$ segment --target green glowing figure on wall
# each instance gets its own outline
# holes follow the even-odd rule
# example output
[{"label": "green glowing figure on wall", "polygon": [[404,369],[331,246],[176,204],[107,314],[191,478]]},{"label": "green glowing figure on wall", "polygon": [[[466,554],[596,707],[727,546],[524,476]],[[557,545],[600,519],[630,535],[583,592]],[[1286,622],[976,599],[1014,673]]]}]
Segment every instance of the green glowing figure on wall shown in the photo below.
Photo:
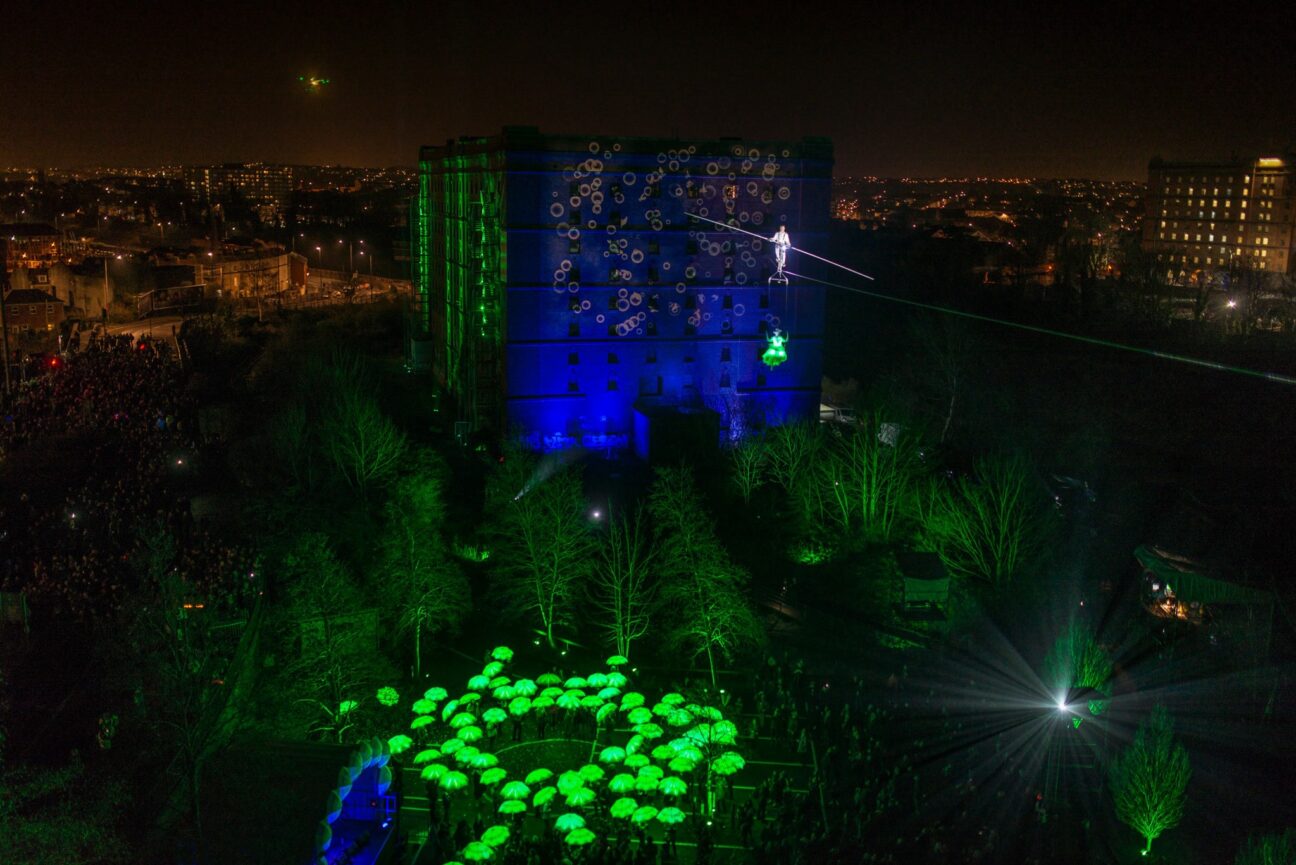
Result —
[{"label": "green glowing figure on wall", "polygon": [[785,346],[786,337],[780,330],[776,329],[768,336],[768,345],[762,356],[763,363],[770,367],[775,367],[787,360],[787,354]]}]

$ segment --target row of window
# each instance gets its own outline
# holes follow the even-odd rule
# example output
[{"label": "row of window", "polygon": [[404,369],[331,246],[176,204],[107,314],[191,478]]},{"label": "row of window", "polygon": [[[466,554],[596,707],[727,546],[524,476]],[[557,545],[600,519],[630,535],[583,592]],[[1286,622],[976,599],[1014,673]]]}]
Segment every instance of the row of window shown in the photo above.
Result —
[{"label": "row of window", "polygon": [[[653,382],[641,379],[640,384],[640,395],[661,395],[663,391],[663,376],[656,376]],[[729,389],[733,387],[731,374],[727,372],[722,372],[719,377],[718,384],[719,389]],[[574,379],[569,379],[567,391],[575,394],[580,392],[580,383]],[[608,378],[606,387],[607,391],[620,391],[618,379]],[[764,372],[758,372],[756,375],[755,386],[762,387],[768,383]]]},{"label": "row of window", "polygon": [[[721,347],[720,362],[728,362],[732,361],[732,349],[728,346]],[[573,367],[579,365],[581,361],[579,352],[568,352],[568,365]],[[645,363],[657,363],[656,351],[650,349],[647,353],[645,359]],[[607,364],[619,364],[619,358],[616,352],[608,352],[607,357]],[[685,363],[691,363],[695,359],[691,357],[685,357]]]}]

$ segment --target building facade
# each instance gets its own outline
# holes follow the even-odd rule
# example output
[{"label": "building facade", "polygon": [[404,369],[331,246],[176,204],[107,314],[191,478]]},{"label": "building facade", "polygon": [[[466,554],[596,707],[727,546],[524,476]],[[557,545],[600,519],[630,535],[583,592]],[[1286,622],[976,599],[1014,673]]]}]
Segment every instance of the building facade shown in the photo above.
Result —
[{"label": "building facade", "polygon": [[187,191],[195,200],[205,203],[218,202],[232,194],[238,194],[250,204],[283,208],[289,203],[293,189],[293,170],[291,166],[255,163],[213,166],[192,166],[184,168],[184,183]]},{"label": "building facade", "polygon": [[[824,138],[795,143],[733,140],[691,141],[542,134],[532,127],[509,127],[495,137],[458,139],[420,152],[419,186],[411,217],[411,251],[417,306],[430,344],[431,366],[462,419],[475,428],[524,436],[535,447],[647,448],[647,430],[674,409],[682,414],[713,413],[723,434],[737,439],[748,426],[817,416],[821,371],[822,287],[792,279],[787,285],[769,283],[775,268],[771,236],[785,224],[796,246],[823,248],[830,219],[832,147]],[[775,328],[787,335],[787,361],[771,366],[762,360]],[[733,225],[734,231],[691,217],[691,213]]]},{"label": "building facade", "polygon": [[60,299],[42,290],[31,288],[15,288],[7,292],[4,297],[6,323],[11,335],[16,336],[28,333],[53,333],[65,319],[64,304]]},{"label": "building facade", "polygon": [[1265,157],[1217,163],[1173,163],[1155,159],[1150,163],[1142,241],[1144,251],[1157,257],[1170,281],[1181,281],[1220,271],[1240,269],[1280,274],[1293,273],[1296,213],[1295,159],[1288,157]]},{"label": "building facade", "polygon": [[3,253],[5,271],[10,272],[23,268],[44,268],[61,261],[63,253],[60,233],[52,226],[44,224],[20,223],[0,225],[0,249]]}]

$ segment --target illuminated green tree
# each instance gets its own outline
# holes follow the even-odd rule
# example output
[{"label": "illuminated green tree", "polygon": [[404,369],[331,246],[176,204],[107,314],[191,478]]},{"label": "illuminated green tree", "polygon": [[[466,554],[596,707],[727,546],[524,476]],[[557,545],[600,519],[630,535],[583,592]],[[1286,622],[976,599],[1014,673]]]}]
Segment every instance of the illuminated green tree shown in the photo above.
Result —
[{"label": "illuminated green tree", "polygon": [[394,602],[397,632],[412,635],[415,677],[421,677],[421,648],[423,633],[455,629],[471,606],[470,590],[465,576],[449,554],[443,535],[444,510],[441,467],[430,455],[424,452],[413,470],[395,483],[385,510],[385,523],[380,542],[379,557],[383,586]]},{"label": "illuminated green tree", "polygon": [[555,645],[555,629],[572,619],[574,601],[581,595],[592,568],[595,547],[578,469],[567,467],[548,473],[534,455],[512,448],[490,483],[487,508],[492,517],[490,527],[502,592],[514,611],[533,618],[551,647]]},{"label": "illuminated green tree", "polygon": [[603,541],[590,583],[591,599],[598,627],[607,634],[609,645],[616,653],[629,658],[631,644],[647,632],[656,596],[655,573],[657,550],[653,537],[644,524],[643,510],[638,508],[632,517],[618,515],[610,517],[607,534]]},{"label": "illuminated green tree", "polygon": [[1115,804],[1117,816],[1145,838],[1144,856],[1150,851],[1152,842],[1167,830],[1176,827],[1182,818],[1191,771],[1186,750],[1175,742],[1171,717],[1163,707],[1157,707],[1137,731],[1132,744],[1112,760],[1108,772],[1109,784]]},{"label": "illuminated green tree", "polygon": [[862,423],[827,435],[826,446],[812,465],[811,477],[827,505],[825,516],[833,521],[840,532],[847,534],[858,532],[871,539],[886,541],[891,539],[906,507],[917,472],[916,439],[896,425],[885,423],[878,413]]},{"label": "illuminated green tree", "polygon": [[31,865],[68,865],[72,863],[111,863],[140,861],[132,855],[113,827],[116,820],[131,801],[122,784],[98,782],[88,777],[81,762],[74,760],[70,765],[58,768],[42,766],[38,768],[13,767],[0,772],[0,836],[3,840],[3,861]]},{"label": "illuminated green tree", "polygon": [[396,471],[407,453],[405,436],[381,411],[373,395],[372,383],[360,358],[353,355],[339,355],[334,357],[328,368],[331,387],[323,410],[321,436],[325,451],[346,483],[363,496],[374,486],[386,482]]},{"label": "illuminated green tree", "polygon": [[1289,828],[1280,834],[1273,834],[1249,837],[1237,854],[1234,865],[1294,865],[1296,861],[1296,829]]},{"label": "illuminated green tree", "polygon": [[797,490],[808,473],[821,442],[817,425],[809,423],[788,423],[775,427],[769,432],[765,447],[769,476],[790,493]]},{"label": "illuminated green tree", "polygon": [[730,478],[745,504],[750,503],[751,497],[763,482],[768,470],[768,456],[764,442],[758,438],[750,437],[731,449],[729,453],[730,471]]},{"label": "illuminated green tree", "polygon": [[1100,714],[1106,707],[1105,699],[1111,692],[1112,662],[1107,652],[1098,642],[1092,629],[1081,623],[1073,623],[1057,640],[1044,660],[1045,679],[1056,695],[1063,698],[1071,689],[1082,689],[1090,692],[1087,705],[1092,714]]}]

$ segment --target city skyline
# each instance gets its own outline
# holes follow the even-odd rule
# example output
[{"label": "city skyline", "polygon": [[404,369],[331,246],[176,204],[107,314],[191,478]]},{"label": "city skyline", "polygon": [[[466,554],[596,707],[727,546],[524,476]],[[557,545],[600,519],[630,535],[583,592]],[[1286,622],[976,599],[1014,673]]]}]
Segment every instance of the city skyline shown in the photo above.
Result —
[{"label": "city skyline", "polygon": [[1296,83],[1281,40],[1293,14],[1279,10],[1123,10],[1119,16],[1093,4],[1041,13],[946,7],[858,9],[829,17],[826,4],[744,6],[741,10],[691,10],[687,15],[559,14],[543,9],[486,9],[451,2],[436,16],[403,5],[365,10],[326,3],[270,9],[236,3],[181,12],[175,6],[98,4],[68,23],[37,7],[14,12],[15,31],[46,36],[15,41],[0,62],[0,110],[9,131],[0,147],[0,164],[41,166],[198,164],[246,161],[305,164],[412,165],[418,147],[463,135],[492,135],[506,125],[537,125],[544,132],[795,139],[818,134],[834,140],[838,175],[1144,178],[1149,157],[1208,159],[1287,150],[1294,144],[1290,123],[1271,105]]}]

